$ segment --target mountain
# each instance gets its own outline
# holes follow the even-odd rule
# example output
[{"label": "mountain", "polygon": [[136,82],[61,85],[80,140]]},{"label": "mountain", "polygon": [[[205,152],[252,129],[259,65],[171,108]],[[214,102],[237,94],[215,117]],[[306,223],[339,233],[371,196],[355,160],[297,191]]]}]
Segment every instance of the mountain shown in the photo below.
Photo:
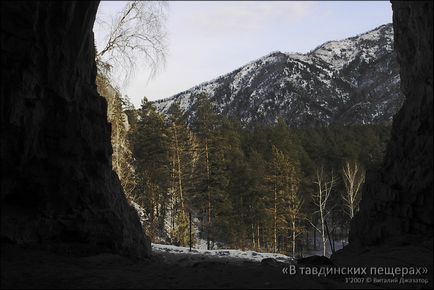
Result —
[{"label": "mountain", "polygon": [[332,124],[349,125],[389,123],[402,104],[403,98],[399,88],[400,84],[399,68],[393,48],[393,24],[386,24],[366,33],[339,41],[328,41],[306,54],[274,52],[225,75],[199,85],[171,97],[153,102],[158,111],[167,114],[168,110],[173,102],[178,102],[189,115],[193,114],[195,100],[198,94],[205,93],[210,99],[217,113],[236,118],[246,125],[253,123],[272,124],[280,117],[284,118],[289,125],[295,127],[327,126]]}]

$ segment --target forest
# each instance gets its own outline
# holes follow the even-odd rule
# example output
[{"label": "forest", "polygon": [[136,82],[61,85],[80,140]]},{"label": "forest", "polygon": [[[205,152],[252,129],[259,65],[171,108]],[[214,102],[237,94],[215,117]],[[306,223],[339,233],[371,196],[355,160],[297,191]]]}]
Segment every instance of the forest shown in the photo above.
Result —
[{"label": "forest", "polygon": [[[203,94],[198,95],[193,114],[189,118],[175,102],[170,109],[168,116],[162,115],[145,97],[137,110],[117,91],[112,89],[111,98],[107,98],[109,110],[108,119],[112,125],[113,167],[120,179],[127,197],[144,208],[146,215],[144,230],[154,243],[188,246],[192,235],[193,247],[202,241],[208,249],[232,248],[281,253],[299,258],[312,249],[328,255],[348,239],[350,219],[356,214],[366,172],[377,168],[381,163],[390,132],[390,125],[332,126],[317,128],[291,128],[280,118],[273,126],[255,125],[243,128],[239,121],[216,114],[207,96]],[[100,77],[97,81],[101,95],[111,95],[107,91],[110,86]],[[193,224],[191,236],[189,225],[191,219]]]}]

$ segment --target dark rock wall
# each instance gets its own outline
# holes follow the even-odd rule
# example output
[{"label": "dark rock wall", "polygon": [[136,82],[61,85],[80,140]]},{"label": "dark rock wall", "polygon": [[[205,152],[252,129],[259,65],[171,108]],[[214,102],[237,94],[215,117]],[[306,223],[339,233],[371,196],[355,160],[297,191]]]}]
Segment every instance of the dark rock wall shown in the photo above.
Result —
[{"label": "dark rock wall", "polygon": [[19,243],[66,244],[85,245],[99,251],[107,250],[140,257],[150,255],[150,243],[143,233],[136,213],[127,203],[117,177],[111,169],[111,158],[110,127],[106,120],[106,101],[97,94],[95,83],[96,69],[94,59],[95,52],[92,29],[99,2],[74,2],[52,1],[48,2],[1,2],[1,11],[1,159],[1,235],[3,240]]},{"label": "dark rock wall", "polygon": [[401,88],[406,97],[405,103],[394,119],[391,140],[389,144],[382,168],[379,172],[369,175],[363,192],[359,213],[354,219],[351,226],[350,243],[366,246],[385,243],[414,244],[432,240],[433,236],[433,88],[433,2],[426,2],[410,1],[408,2],[392,2],[395,39],[395,48],[401,68]]}]

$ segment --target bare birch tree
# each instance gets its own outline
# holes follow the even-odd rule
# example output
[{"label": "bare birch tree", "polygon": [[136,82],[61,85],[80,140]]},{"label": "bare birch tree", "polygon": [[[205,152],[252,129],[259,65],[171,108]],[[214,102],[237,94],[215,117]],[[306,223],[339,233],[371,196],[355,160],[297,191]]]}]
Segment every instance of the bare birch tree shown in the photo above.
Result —
[{"label": "bare birch tree", "polygon": [[342,193],[342,197],[345,203],[345,212],[351,220],[358,209],[358,205],[360,200],[360,189],[365,179],[365,171],[356,160],[352,161],[346,161],[342,171],[346,191]]},{"label": "bare birch tree", "polygon": [[107,32],[101,49],[96,52],[96,61],[99,72],[106,76],[112,76],[113,72],[126,83],[139,64],[146,65],[150,71],[149,77],[154,77],[159,67],[164,64],[166,52],[166,33],[165,29],[166,11],[167,3],[163,1],[128,1],[121,12],[111,18],[111,21],[105,21],[97,16],[97,23],[101,24]]},{"label": "bare birch tree", "polygon": [[328,202],[333,188],[336,182],[336,178],[332,172],[329,178],[324,171],[324,167],[322,166],[316,170],[316,181],[314,182],[317,186],[317,192],[312,196],[314,204],[318,207],[318,211],[320,218],[321,228],[316,230],[320,231],[323,247],[323,255],[326,256],[326,244],[328,240],[326,233],[326,219],[330,212],[329,206]]}]

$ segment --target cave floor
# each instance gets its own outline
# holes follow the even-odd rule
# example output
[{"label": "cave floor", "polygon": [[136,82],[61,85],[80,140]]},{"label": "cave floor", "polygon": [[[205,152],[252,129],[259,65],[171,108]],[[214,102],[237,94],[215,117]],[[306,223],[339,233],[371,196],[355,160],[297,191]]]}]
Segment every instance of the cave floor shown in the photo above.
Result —
[{"label": "cave floor", "polygon": [[285,275],[281,272],[285,264],[267,264],[233,259],[198,256],[192,259],[191,255],[187,255],[155,253],[151,259],[140,261],[135,261],[115,254],[102,254],[84,257],[62,255],[42,250],[29,249],[7,244],[1,244],[1,288],[66,288],[70,289],[93,288],[213,288],[263,288],[310,289],[334,289],[339,288],[382,289],[386,285],[364,284],[347,284],[344,278],[334,278],[313,276]]}]

